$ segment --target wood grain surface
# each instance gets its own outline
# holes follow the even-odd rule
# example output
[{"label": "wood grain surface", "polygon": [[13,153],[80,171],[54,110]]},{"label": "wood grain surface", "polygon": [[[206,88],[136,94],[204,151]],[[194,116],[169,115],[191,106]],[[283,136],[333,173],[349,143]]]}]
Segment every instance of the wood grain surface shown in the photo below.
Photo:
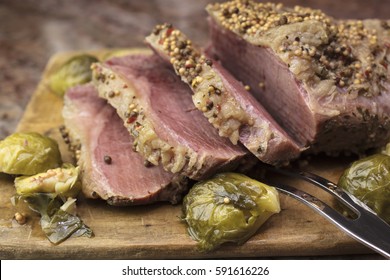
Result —
[{"label": "wood grain surface", "polygon": [[[57,246],[52,245],[41,232],[38,215],[26,209],[19,209],[11,204],[11,198],[14,193],[13,178],[0,173],[0,259],[173,259],[218,258],[285,258],[319,256],[334,258],[339,255],[360,254],[373,254],[370,250],[350,238],[326,220],[305,206],[288,197],[281,195],[282,212],[270,218],[257,234],[243,245],[227,244],[212,253],[203,253],[197,250],[196,244],[187,234],[185,226],[180,220],[181,206],[159,203],[154,205],[120,208],[107,205],[104,201],[87,200],[82,197],[78,198],[78,211],[80,216],[96,235],[92,238],[72,238]],[[36,131],[52,137],[59,142],[64,161],[70,162],[72,158],[61,138],[58,128],[62,123],[61,111],[63,106],[62,99],[49,91],[45,80],[54,67],[75,53],[60,53],[51,58],[40,82],[16,131]],[[306,168],[335,182],[348,161],[334,158],[311,157]],[[19,225],[12,219],[16,211],[24,211],[29,216],[26,225]],[[312,187],[296,182],[290,182],[328,201],[328,197]],[[95,52],[95,54],[104,55],[106,51]]]}]

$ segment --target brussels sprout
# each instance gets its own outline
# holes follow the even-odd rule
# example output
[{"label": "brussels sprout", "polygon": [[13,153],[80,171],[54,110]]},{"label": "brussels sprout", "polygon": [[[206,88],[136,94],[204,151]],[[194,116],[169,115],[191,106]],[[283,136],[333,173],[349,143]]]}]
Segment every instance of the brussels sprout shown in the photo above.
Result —
[{"label": "brussels sprout", "polygon": [[66,197],[75,197],[80,192],[81,188],[81,183],[79,179],[79,167],[75,167],[70,164],[66,164],[61,168],[51,169],[44,173],[37,174],[33,176],[23,176],[15,178],[15,185],[17,194],[22,195],[34,193],[54,193]]},{"label": "brussels sprout", "polygon": [[344,172],[340,178],[338,184],[343,189],[357,198],[369,207],[388,223],[390,223],[390,156],[382,154],[376,154],[362,159],[355,162],[346,170]]},{"label": "brussels sprout", "polygon": [[58,244],[71,237],[78,237],[82,236],[87,237],[92,237],[94,232],[74,213],[75,203],[76,199],[69,199],[64,202],[56,193],[29,193],[21,195],[17,195],[13,198],[16,205],[20,201],[25,201],[31,209],[41,215],[40,222],[42,230],[52,244]]},{"label": "brussels sprout", "polygon": [[33,175],[42,172],[44,172],[49,169],[58,167],[62,164],[61,155],[57,143],[52,139],[33,132],[31,133],[15,133],[0,141],[0,172],[18,175]]},{"label": "brussels sprout", "polygon": [[59,96],[63,96],[67,89],[71,87],[91,81],[92,75],[91,64],[99,61],[96,57],[86,54],[78,55],[71,58],[66,62],[54,73],[50,76],[49,81],[49,85],[52,90]]},{"label": "brussels sprout", "polygon": [[93,237],[93,233],[91,229],[86,225],[84,223],[77,215],[73,215],[65,211],[60,208],[56,211],[54,215],[50,216],[46,215],[42,215],[40,221],[42,229],[51,243],[58,244],[70,237]]},{"label": "brussels sprout", "polygon": [[270,216],[276,213],[280,212],[280,206],[278,193],[275,188],[266,185],[241,174],[232,173],[219,174],[208,180],[195,184],[190,191],[185,197],[183,203],[183,219],[188,225],[188,232],[193,239],[199,242],[200,249],[206,251],[212,250],[226,242],[233,242],[241,244],[251,237]]}]

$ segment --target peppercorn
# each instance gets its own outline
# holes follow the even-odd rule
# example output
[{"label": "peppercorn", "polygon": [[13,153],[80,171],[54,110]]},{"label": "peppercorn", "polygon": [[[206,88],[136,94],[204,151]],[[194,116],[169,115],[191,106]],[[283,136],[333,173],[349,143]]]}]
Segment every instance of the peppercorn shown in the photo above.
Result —
[{"label": "peppercorn", "polygon": [[109,165],[112,163],[112,158],[110,156],[106,155],[104,157],[104,162]]}]

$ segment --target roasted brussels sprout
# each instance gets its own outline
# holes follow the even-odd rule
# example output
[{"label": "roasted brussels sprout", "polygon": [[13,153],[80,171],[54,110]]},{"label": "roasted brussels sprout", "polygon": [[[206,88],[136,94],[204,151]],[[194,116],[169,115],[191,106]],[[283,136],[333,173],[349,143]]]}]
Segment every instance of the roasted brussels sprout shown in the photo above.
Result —
[{"label": "roasted brussels sprout", "polygon": [[61,155],[57,143],[52,139],[39,134],[39,133],[32,132],[30,133],[15,133],[0,141],[0,172],[18,175],[33,175],[47,170],[51,168],[55,168],[60,166],[62,162]]},{"label": "roasted brussels sprout", "polygon": [[59,96],[63,96],[67,89],[71,87],[91,81],[92,75],[91,64],[98,61],[97,57],[85,54],[81,54],[83,55],[78,55],[71,58],[66,62],[54,73],[50,76],[49,81],[49,85],[52,90]]},{"label": "roasted brussels sprout", "polygon": [[188,232],[193,239],[199,242],[199,249],[206,251],[213,250],[224,242],[233,242],[241,244],[251,237],[270,216],[276,213],[280,212],[280,206],[278,193],[275,188],[266,185],[241,174],[233,173],[223,173],[215,176],[209,180],[197,183],[193,187],[185,197],[183,203],[183,219],[188,225]]},{"label": "roasted brussels sprout", "polygon": [[75,197],[80,192],[81,188],[81,183],[79,179],[79,167],[75,167],[70,164],[65,164],[62,168],[50,169],[44,173],[40,173],[33,176],[26,176],[16,177],[15,182],[16,192],[21,195],[29,194],[34,193],[55,193],[62,196],[67,197]]},{"label": "roasted brussels sprout", "polygon": [[346,170],[344,172],[340,178],[338,184],[343,189],[357,198],[369,207],[388,223],[390,223],[390,156],[383,154],[376,154],[362,159],[355,162]]}]

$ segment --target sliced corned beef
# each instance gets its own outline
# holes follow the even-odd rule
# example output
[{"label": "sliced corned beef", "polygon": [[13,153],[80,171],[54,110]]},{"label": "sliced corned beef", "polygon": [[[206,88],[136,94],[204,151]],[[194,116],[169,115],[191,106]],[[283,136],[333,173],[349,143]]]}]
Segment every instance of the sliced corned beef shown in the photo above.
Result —
[{"label": "sliced corned beef", "polygon": [[209,15],[212,49],[215,55],[232,74],[251,88],[251,92],[263,105],[283,128],[302,145],[310,146],[312,152],[324,152],[336,154],[342,151],[360,152],[369,148],[378,147],[388,142],[390,134],[390,88],[389,79],[390,69],[388,65],[390,58],[390,21],[370,20],[361,21],[355,20],[337,21],[318,10],[297,6],[293,9],[287,8],[280,4],[255,2],[250,0],[211,4],[207,8]]},{"label": "sliced corned beef", "polygon": [[134,139],[133,149],[144,157],[153,165],[161,164],[165,169],[173,173],[182,174],[196,180],[204,179],[217,172],[235,169],[247,157],[248,153],[243,147],[233,145],[226,139],[220,137],[216,129],[212,127],[198,110],[193,106],[189,88],[178,78],[170,67],[161,61],[157,55],[141,54],[118,58],[114,58],[104,63],[94,65],[93,81],[99,92],[100,96],[106,99],[116,110]]},{"label": "sliced corned beef", "polygon": [[241,83],[237,80],[217,62],[213,61],[205,56],[182,32],[174,28],[169,24],[157,25],[152,34],[145,38],[150,46],[166,61],[171,63],[176,73],[180,76],[182,80],[190,86],[193,92],[192,100],[194,104],[204,115],[213,126],[218,129],[220,135],[228,137],[234,145],[239,141],[251,152],[262,161],[270,164],[279,165],[293,159],[297,158],[302,150],[288,134],[284,132],[269,114],[256,100]]},{"label": "sliced corned beef", "polygon": [[180,175],[170,173],[157,166],[146,167],[142,156],[132,150],[132,140],[122,121],[118,116],[115,110],[103,99],[99,98],[96,89],[91,85],[85,85],[70,89],[65,96],[63,112],[64,121],[66,128],[77,156],[77,163],[81,167],[82,185],[83,194],[90,198],[101,198],[113,205],[127,205],[148,204],[157,201],[169,201],[173,203],[180,201],[182,194],[186,191],[187,179]]}]

